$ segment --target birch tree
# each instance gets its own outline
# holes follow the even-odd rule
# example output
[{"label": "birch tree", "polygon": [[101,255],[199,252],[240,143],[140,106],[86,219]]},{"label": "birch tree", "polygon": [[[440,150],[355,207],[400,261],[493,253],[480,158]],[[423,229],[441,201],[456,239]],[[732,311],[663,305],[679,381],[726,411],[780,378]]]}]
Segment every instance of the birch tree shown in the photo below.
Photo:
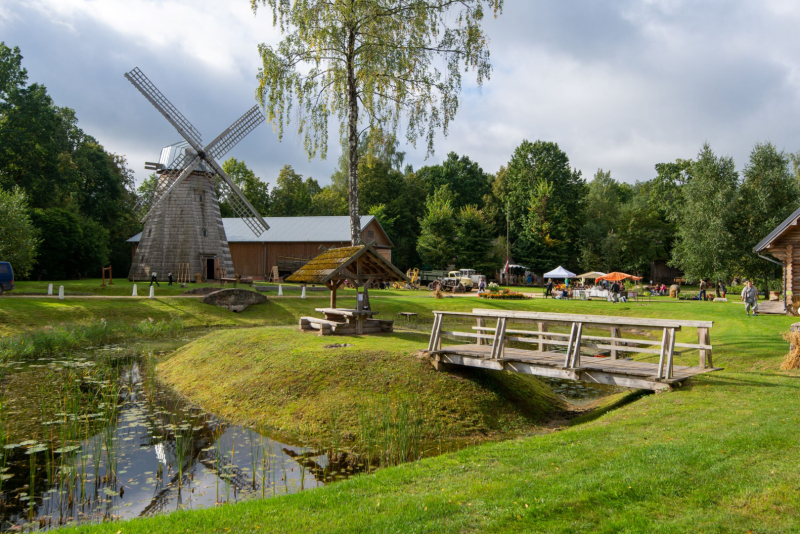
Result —
[{"label": "birch tree", "polygon": [[296,118],[298,135],[302,136],[308,157],[326,157],[330,118],[338,122],[340,138],[347,144],[349,154],[348,191],[352,243],[360,243],[360,225],[358,197],[358,137],[366,130],[376,127],[395,134],[403,124],[407,141],[414,146],[419,138],[425,139],[428,155],[432,154],[435,135],[440,129],[445,136],[458,108],[463,72],[475,71],[479,87],[489,77],[491,69],[487,37],[482,25],[486,9],[496,16],[501,12],[503,0],[250,0],[252,9],[269,8],[283,38],[276,47],[261,43],[259,48],[262,64],[258,76],[257,98],[281,139],[291,118]]}]

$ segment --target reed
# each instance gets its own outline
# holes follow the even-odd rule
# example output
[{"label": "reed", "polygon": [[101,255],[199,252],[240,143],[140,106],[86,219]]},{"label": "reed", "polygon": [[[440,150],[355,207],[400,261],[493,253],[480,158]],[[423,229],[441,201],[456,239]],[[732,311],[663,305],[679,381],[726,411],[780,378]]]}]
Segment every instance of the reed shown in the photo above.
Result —
[{"label": "reed", "polygon": [[102,320],[87,325],[52,328],[48,326],[36,331],[29,332],[24,335],[0,339],[0,360],[5,361],[15,359],[28,359],[54,355],[67,355],[88,350],[93,347],[105,345],[121,340],[139,338],[151,339],[175,337],[184,330],[184,324],[181,320],[163,321],[155,321],[149,319],[140,323],[130,324],[121,322],[113,323]]}]

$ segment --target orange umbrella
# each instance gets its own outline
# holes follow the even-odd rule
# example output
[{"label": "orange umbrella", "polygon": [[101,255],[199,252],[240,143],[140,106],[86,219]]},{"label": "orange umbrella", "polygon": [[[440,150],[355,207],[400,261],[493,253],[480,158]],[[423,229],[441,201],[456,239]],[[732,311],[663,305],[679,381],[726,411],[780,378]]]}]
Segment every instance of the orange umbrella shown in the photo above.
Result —
[{"label": "orange umbrella", "polygon": [[641,280],[641,277],[637,277],[632,275],[620,272],[612,272],[604,276],[597,278],[597,281],[605,280],[610,281],[621,281],[626,279]]}]

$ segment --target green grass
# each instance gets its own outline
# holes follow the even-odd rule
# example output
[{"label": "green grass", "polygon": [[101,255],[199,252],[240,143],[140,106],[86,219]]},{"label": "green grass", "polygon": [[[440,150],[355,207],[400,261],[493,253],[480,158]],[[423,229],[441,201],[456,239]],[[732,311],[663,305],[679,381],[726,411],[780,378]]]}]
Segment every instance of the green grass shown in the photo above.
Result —
[{"label": "green grass", "polygon": [[[529,432],[560,408],[560,403],[550,390],[535,378],[511,373],[497,373],[471,369],[458,373],[438,373],[417,352],[426,342],[425,335],[401,332],[391,336],[358,337],[354,336],[323,337],[298,332],[295,328],[258,328],[211,333],[181,348],[158,366],[159,377],[206,410],[236,421],[298,439],[307,438],[326,442],[360,432],[359,414],[372,405],[408,401],[422,422],[421,432],[426,439],[476,437],[483,439],[497,433]],[[331,436],[330,419],[336,419],[336,436]],[[332,344],[348,344],[352,347],[324,348]]]},{"label": "green grass", "polygon": [[[797,318],[768,316],[747,319],[740,304],[659,301],[646,305],[572,301],[487,302],[469,298],[437,299],[397,296],[372,300],[382,317],[392,317],[399,311],[415,311],[428,321],[432,309],[465,310],[477,307],[713,320],[714,363],[726,370],[697,377],[672,393],[640,396],[631,402],[612,405],[603,415],[555,433],[479,445],[454,453],[364,475],[329,487],[279,498],[113,524],[79,527],[80,532],[279,532],[748,532],[796,532],[800,530],[800,441],[798,437],[800,410],[800,372],[778,370],[789,347],[781,336]],[[205,306],[194,300],[165,298],[153,301],[70,301],[41,303],[10,299],[0,300],[0,324],[15,321],[6,331],[13,333],[37,328],[51,320],[86,322],[112,313],[135,320],[148,314],[162,318],[179,317],[189,325],[252,326],[293,323],[296,317],[324,305],[324,298],[275,300],[238,315]],[[367,337],[360,342],[380,352],[418,348],[425,343],[400,332],[394,336]],[[291,358],[300,358],[319,337],[287,333],[285,352],[292,352],[291,340],[302,344]],[[697,351],[689,351],[675,358],[678,364],[697,365]],[[691,339],[691,333],[681,332],[679,339]]]}]

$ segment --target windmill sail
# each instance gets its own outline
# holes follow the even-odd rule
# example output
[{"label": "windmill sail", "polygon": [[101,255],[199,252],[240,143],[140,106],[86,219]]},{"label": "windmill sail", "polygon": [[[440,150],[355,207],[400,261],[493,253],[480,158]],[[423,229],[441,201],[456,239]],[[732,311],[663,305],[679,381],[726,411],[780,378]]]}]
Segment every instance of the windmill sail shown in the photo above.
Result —
[{"label": "windmill sail", "polygon": [[235,213],[244,220],[245,224],[251,229],[256,236],[260,236],[263,232],[267,231],[269,227],[255,208],[250,203],[233,181],[214,160],[207,161],[217,173],[217,186],[221,192],[221,200],[229,204]]}]

